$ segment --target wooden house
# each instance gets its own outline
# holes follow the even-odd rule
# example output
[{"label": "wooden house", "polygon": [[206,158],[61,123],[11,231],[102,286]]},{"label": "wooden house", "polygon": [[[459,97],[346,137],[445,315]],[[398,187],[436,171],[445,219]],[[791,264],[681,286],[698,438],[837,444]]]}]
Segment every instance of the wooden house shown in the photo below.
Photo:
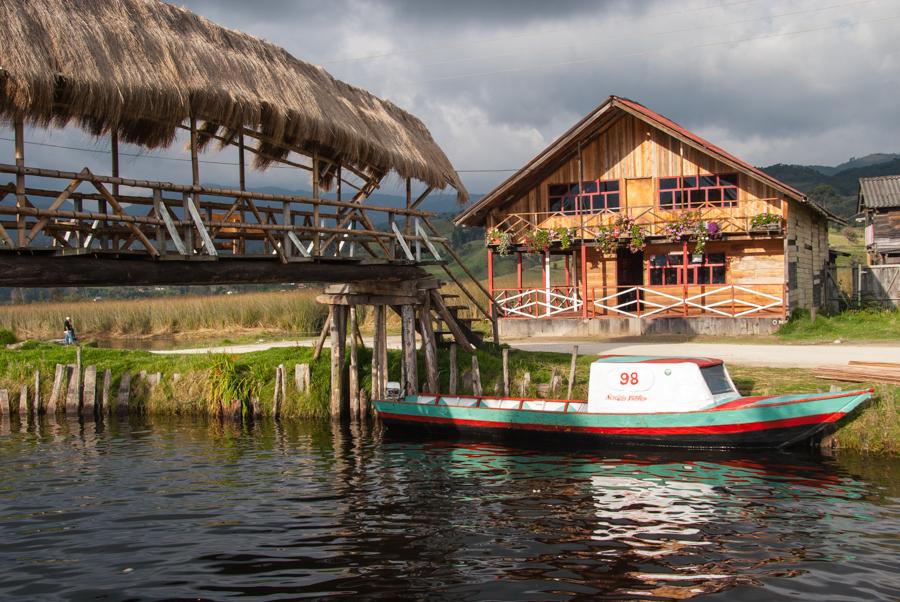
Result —
[{"label": "wooden house", "polygon": [[[456,224],[486,228],[489,283],[493,302],[506,334],[580,334],[664,332],[769,332],[795,308],[808,308],[822,304],[828,260],[827,223],[835,217],[796,190],[636,102],[613,95],[496,188],[456,217]],[[498,254],[516,256],[515,281],[495,282],[493,267]]]},{"label": "wooden house", "polygon": [[858,211],[863,214],[865,225],[865,241],[869,265],[900,264],[900,175],[859,178]]}]

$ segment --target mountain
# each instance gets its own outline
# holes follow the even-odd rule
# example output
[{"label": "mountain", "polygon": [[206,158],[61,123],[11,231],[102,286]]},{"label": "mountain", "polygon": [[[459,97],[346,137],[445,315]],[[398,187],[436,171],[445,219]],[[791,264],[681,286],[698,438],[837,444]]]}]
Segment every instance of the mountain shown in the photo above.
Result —
[{"label": "mountain", "polygon": [[875,153],[858,158],[853,158],[836,166],[777,164],[760,168],[765,172],[775,178],[807,194],[815,200],[821,203],[840,216],[850,219],[856,212],[856,200],[859,178],[887,175],[900,174],[900,154],[888,153]]}]

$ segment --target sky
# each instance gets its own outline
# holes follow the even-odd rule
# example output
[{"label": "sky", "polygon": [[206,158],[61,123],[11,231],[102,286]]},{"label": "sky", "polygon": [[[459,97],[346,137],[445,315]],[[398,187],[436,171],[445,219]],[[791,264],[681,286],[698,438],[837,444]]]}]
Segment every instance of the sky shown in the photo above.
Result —
[{"label": "sky", "polygon": [[[459,172],[470,192],[485,194],[611,94],[636,100],[755,165],[786,163],[832,165],[873,152],[900,152],[900,1],[891,0],[686,0],[679,2],[606,0],[456,0],[452,1],[400,0],[381,2],[366,0],[180,0],[181,5],[227,27],[239,29],[279,45],[303,60],[321,65],[336,77],[388,99],[422,119]],[[143,157],[124,157],[122,175],[180,181],[191,179],[187,162]],[[104,155],[33,145],[26,148],[30,164],[93,166],[108,174]],[[27,131],[29,141],[102,150],[109,143],[71,131]],[[295,189],[308,187],[289,169],[251,175],[250,184],[266,184]],[[201,169],[204,182],[228,183],[235,171],[231,166],[207,162]],[[146,153],[184,159],[183,144],[169,151]],[[209,161],[234,162],[230,150],[206,157]],[[392,178],[382,191],[400,192],[400,178]],[[10,142],[0,139],[0,152],[11,153]],[[0,138],[12,137],[7,128]]]}]

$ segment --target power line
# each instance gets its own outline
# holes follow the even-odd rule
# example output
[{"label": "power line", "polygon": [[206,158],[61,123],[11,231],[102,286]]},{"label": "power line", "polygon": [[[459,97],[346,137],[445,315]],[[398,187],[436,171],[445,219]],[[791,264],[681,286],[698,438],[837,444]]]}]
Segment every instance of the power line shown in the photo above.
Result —
[{"label": "power line", "polygon": [[[60,149],[105,154],[111,153],[111,149],[100,149],[59,145],[50,143],[33,141],[25,141],[24,144]],[[139,153],[134,153],[120,152],[119,155],[136,158],[144,158],[185,162],[190,162],[191,158],[177,157]],[[219,161],[198,159],[198,163],[219,165],[238,166],[238,162]],[[0,137],[4,141],[15,142],[14,138]],[[271,168],[292,168],[289,166],[283,166],[275,165]]]},{"label": "power line", "polygon": [[[502,74],[543,70],[565,66],[633,57],[673,51],[681,51],[725,45],[736,45],[754,41],[794,36],[823,31],[838,29],[844,26],[843,24],[836,24],[822,27],[771,34],[740,39],[697,44],[685,46],[661,48],[613,56],[608,55],[540,65],[523,67],[500,69],[489,71],[475,72],[425,80],[418,80],[414,83],[430,83]],[[887,17],[862,21],[858,21],[853,25],[875,24],[900,18],[900,14]]]}]

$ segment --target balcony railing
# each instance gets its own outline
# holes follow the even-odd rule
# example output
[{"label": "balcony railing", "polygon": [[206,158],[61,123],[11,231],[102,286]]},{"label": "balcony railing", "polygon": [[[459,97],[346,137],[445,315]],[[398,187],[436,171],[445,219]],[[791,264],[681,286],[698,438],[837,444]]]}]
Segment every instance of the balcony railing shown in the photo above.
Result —
[{"label": "balcony railing", "polygon": [[[741,205],[734,207],[718,207],[710,205],[704,205],[688,209],[665,210],[656,205],[642,206],[623,207],[621,211],[606,210],[594,213],[579,213],[562,211],[554,212],[519,213],[509,214],[494,227],[501,232],[509,233],[516,244],[524,243],[526,234],[536,229],[553,229],[562,227],[569,228],[576,240],[590,240],[599,238],[599,231],[601,227],[615,222],[620,215],[625,215],[646,229],[648,237],[665,237],[665,226],[675,221],[687,213],[691,213],[701,220],[716,222],[722,233],[781,233],[781,224],[754,228],[751,221],[758,213],[749,211]],[[759,199],[779,207],[781,199]]]},{"label": "balcony railing", "polygon": [[583,302],[583,293],[580,288],[572,286],[542,288],[494,289],[494,299],[500,317],[511,318],[585,317],[592,318],[625,317],[643,319],[667,317],[695,317],[700,316],[734,318],[749,317],[767,317],[783,319],[786,315],[786,295],[784,282],[748,285],[730,284],[715,285],[639,286],[611,287],[607,289],[589,289],[587,304]]}]

